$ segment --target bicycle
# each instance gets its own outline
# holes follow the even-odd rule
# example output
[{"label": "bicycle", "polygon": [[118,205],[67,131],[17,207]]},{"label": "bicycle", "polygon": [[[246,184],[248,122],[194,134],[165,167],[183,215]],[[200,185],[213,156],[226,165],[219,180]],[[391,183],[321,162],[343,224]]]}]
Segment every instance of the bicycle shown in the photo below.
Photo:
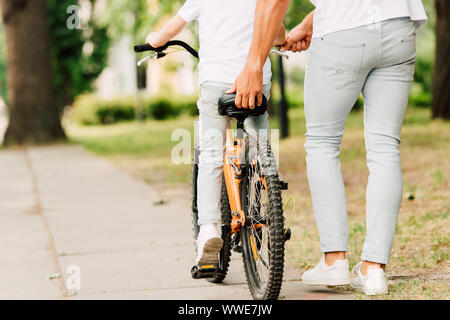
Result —
[{"label": "bicycle", "polygon": [[[247,117],[262,115],[267,111],[267,99],[263,96],[263,105],[254,109],[240,109],[235,106],[235,95],[225,94],[218,101],[220,115],[236,119],[237,134],[233,135],[230,124],[227,130],[226,137],[226,150],[224,158],[224,170],[220,204],[221,214],[221,230],[223,245],[219,255],[219,263],[215,265],[197,265],[191,268],[192,278],[197,279],[204,278],[213,283],[221,283],[227,275],[232,251],[242,253],[246,278],[253,298],[259,300],[274,300],[278,298],[282,284],[284,265],[284,250],[285,242],[290,239],[291,235],[290,229],[285,230],[281,190],[287,190],[288,184],[280,180],[277,166],[268,140],[260,141],[248,134],[244,127],[244,122]],[[166,51],[169,47],[180,46],[196,58],[199,57],[197,51],[183,41],[169,41],[164,47],[154,48],[149,45],[140,45],[135,47],[136,52],[154,51],[153,55],[140,60],[139,65],[151,58],[159,59],[168,55]],[[198,161],[200,154],[200,150],[197,144],[194,149],[194,163],[192,171],[192,209],[194,240],[199,235],[198,219],[197,194]]]}]

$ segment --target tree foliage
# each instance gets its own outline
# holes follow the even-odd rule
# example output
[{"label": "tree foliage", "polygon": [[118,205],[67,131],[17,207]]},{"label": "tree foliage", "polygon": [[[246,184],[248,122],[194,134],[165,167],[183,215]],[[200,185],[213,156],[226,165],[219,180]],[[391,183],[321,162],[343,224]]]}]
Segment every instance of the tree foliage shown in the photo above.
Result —
[{"label": "tree foliage", "polygon": [[306,0],[291,0],[291,3],[287,14],[284,21],[286,28],[289,30],[293,28],[299,24],[314,8],[310,1]]},{"label": "tree foliage", "polygon": [[101,21],[102,25],[106,26],[108,30],[108,35],[113,39],[117,39],[126,34],[132,35],[135,41],[139,39],[144,39],[151,29],[165,16],[174,12],[185,1],[181,0],[168,0],[162,1],[150,0],[135,0],[131,1],[127,0],[116,0],[114,1],[108,1]]},{"label": "tree foliage", "polygon": [[[61,107],[72,103],[74,98],[78,95],[91,89],[92,82],[98,77],[105,67],[107,63],[107,55],[110,42],[107,34],[107,30],[104,26],[100,26],[95,19],[91,19],[87,22],[82,24],[80,29],[68,29],[66,22],[69,16],[66,12],[67,8],[72,5],[77,5],[79,1],[71,0],[48,0],[49,12],[49,22],[51,33],[52,49],[52,58],[55,82],[55,86],[58,90],[58,101]],[[91,11],[93,10],[96,0],[89,0],[91,4]]]},{"label": "tree foliage", "polygon": [[420,95],[425,97],[425,101],[421,102],[429,106],[431,102],[432,90],[432,84],[436,46],[435,27],[436,23],[434,1],[432,0],[424,0],[423,2],[429,18],[427,24],[418,31],[417,42],[417,56],[415,77],[414,81]]},{"label": "tree foliage", "polygon": [[[154,0],[107,0],[104,9],[96,18],[84,23],[81,30],[71,30],[67,28],[66,23],[67,18],[66,9],[71,5],[78,4],[79,0],[47,0],[49,8],[49,20],[52,42],[52,52],[55,82],[61,106],[71,103],[74,97],[83,92],[89,91],[93,82],[106,66],[108,50],[111,42],[116,41],[124,35],[131,35],[136,43],[142,42],[148,32],[152,30],[162,18],[175,12],[183,4],[185,0],[166,0],[162,1]],[[435,33],[434,0],[423,0],[430,19],[426,26],[418,32],[418,54],[414,93],[431,98],[435,48]],[[284,23],[289,30],[295,27],[315,7],[307,0],[291,0],[291,4]],[[0,26],[0,93],[6,101],[6,53],[2,26]],[[93,8],[97,0],[88,0]],[[195,27],[191,26],[191,31],[195,33]]]}]

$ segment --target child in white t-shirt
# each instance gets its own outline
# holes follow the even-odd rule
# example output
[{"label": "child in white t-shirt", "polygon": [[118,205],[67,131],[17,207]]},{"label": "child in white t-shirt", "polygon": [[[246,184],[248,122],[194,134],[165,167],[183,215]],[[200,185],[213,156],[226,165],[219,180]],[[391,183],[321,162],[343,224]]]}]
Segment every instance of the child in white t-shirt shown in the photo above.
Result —
[{"label": "child in white t-shirt", "polygon": [[[200,152],[198,182],[198,210],[200,231],[197,241],[197,264],[213,264],[218,262],[218,255],[222,246],[222,240],[217,231],[217,224],[220,218],[219,202],[222,179],[225,134],[229,119],[218,114],[218,101],[222,94],[231,88],[235,80],[244,67],[252,39],[257,0],[187,0],[176,16],[171,19],[159,32],[150,33],[145,41],[154,47],[160,47],[179,34],[186,24],[194,20],[199,22],[200,55],[199,72],[199,80],[201,88],[201,96],[198,101],[199,115]],[[247,118],[246,123],[247,128],[262,131],[269,129],[266,112],[263,116]],[[271,77],[271,67],[269,58],[265,64],[263,71],[263,94],[268,100],[270,95]],[[273,46],[278,46],[284,44],[286,39],[285,27],[282,26]]]}]

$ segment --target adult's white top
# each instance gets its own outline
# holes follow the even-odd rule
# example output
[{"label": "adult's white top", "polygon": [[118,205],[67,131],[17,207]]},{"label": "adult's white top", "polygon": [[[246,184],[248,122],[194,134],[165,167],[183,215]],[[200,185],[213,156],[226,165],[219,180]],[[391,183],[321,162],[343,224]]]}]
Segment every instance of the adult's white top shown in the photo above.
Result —
[{"label": "adult's white top", "polygon": [[350,29],[395,18],[408,17],[415,22],[418,28],[427,21],[427,16],[423,4],[421,0],[310,0],[316,7],[314,18],[314,31],[313,38],[321,37],[329,33]]},{"label": "adult's white top", "polygon": [[[187,0],[178,13],[181,18],[187,22],[195,20],[199,22],[200,55],[199,72],[199,79],[200,83],[208,81],[228,83],[232,84],[243,69],[247,58],[253,34],[255,14],[257,0]],[[271,70],[270,60],[268,59],[265,64],[263,71],[263,80],[264,84],[269,84],[272,75]]]}]

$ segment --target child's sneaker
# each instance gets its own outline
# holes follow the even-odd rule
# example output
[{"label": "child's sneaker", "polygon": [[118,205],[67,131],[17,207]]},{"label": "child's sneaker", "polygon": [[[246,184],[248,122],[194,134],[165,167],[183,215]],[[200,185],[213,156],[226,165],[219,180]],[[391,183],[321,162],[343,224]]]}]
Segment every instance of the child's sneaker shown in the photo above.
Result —
[{"label": "child's sneaker", "polygon": [[377,295],[388,294],[388,288],[386,276],[384,270],[380,268],[374,267],[369,267],[366,277],[361,272],[361,268],[362,262],[360,262],[353,270],[352,272],[354,276],[352,283],[352,287],[359,290],[363,292],[368,296]]},{"label": "child's sneaker", "polygon": [[196,264],[199,265],[211,264],[215,264],[219,263],[219,254],[222,248],[223,242],[217,231],[217,228],[215,224],[209,224],[207,225],[201,225],[199,234],[196,241],[197,247],[197,255]]},{"label": "child's sneaker", "polygon": [[343,260],[337,260],[334,265],[330,266],[326,265],[325,261],[325,257],[322,258],[318,265],[314,268],[305,272],[302,277],[303,282],[308,285],[318,285],[335,286],[346,285],[350,284],[349,263],[347,259]]}]

